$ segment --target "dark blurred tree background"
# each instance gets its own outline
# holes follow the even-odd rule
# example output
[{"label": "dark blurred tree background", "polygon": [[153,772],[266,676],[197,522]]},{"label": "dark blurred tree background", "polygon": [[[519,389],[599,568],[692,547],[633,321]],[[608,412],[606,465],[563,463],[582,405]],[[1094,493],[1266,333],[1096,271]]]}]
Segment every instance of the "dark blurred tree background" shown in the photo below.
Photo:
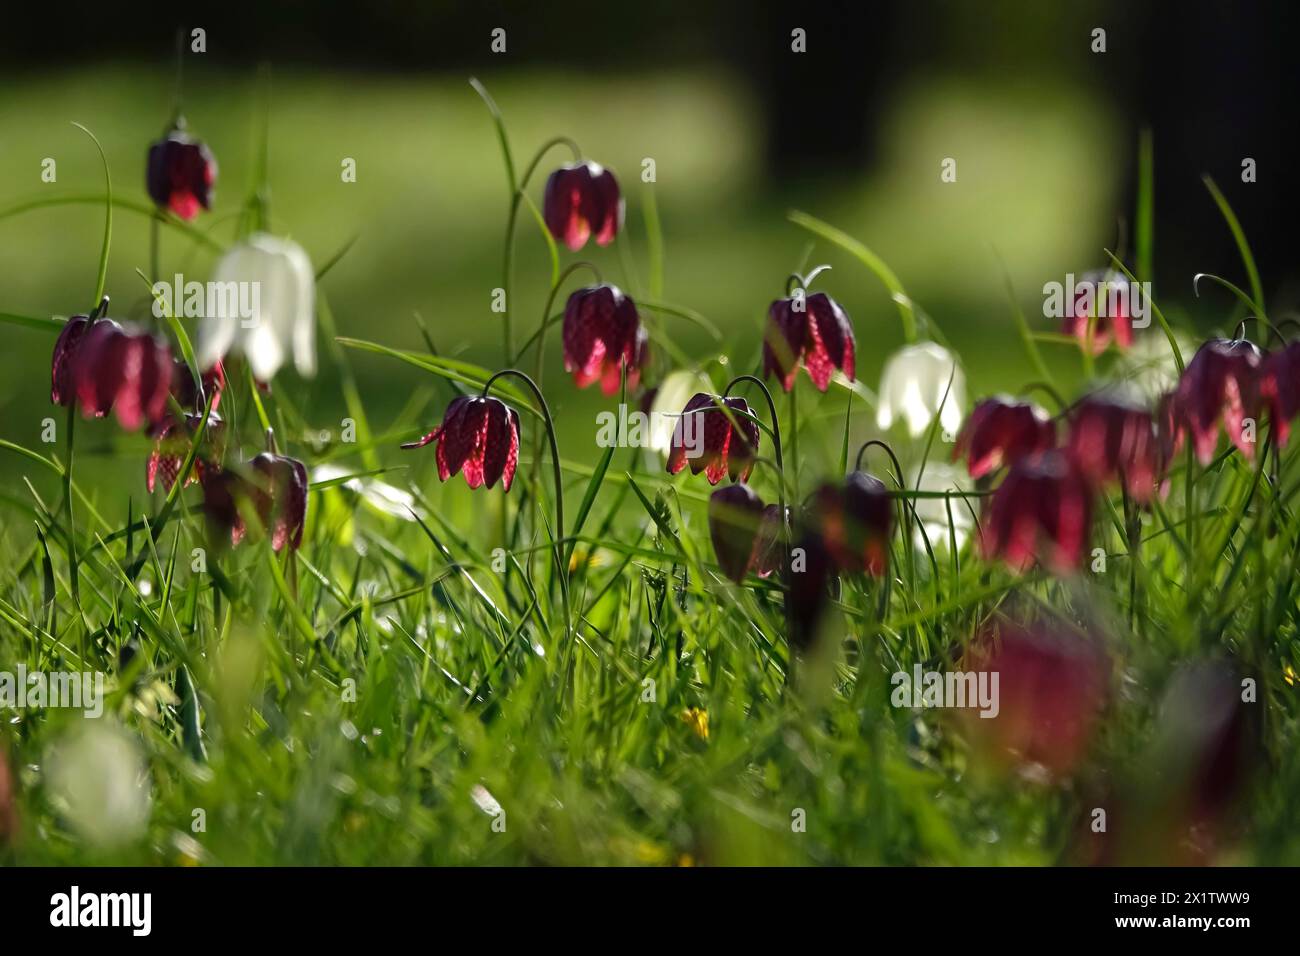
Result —
[{"label": "dark blurred tree background", "polygon": [[[762,108],[767,173],[775,192],[795,194],[819,177],[867,171],[880,146],[877,119],[899,81],[920,70],[960,76],[993,73],[1026,86],[1047,75],[1105,89],[1136,147],[1128,156],[1096,155],[1096,163],[1123,163],[1129,171],[1129,201],[1115,217],[1132,219],[1138,130],[1149,127],[1155,142],[1157,275],[1183,275],[1205,262],[1229,261],[1232,243],[1200,180],[1202,172],[1214,176],[1243,220],[1272,300],[1294,306],[1300,272],[1289,239],[1300,208],[1296,179],[1288,167],[1296,140],[1295,0],[1140,2],[1113,0],[1064,4],[1019,0],[997,3],[827,0],[819,3],[668,0],[637,4],[573,0],[558,5],[499,0],[471,3],[390,0],[345,4],[276,3],[207,5],[189,9],[155,0],[123,6],[85,0],[67,0],[55,6],[9,4],[0,34],[0,70],[10,74],[49,71],[74,61],[157,62],[168,58],[177,26],[202,26],[224,62],[307,66],[340,71],[451,72],[502,66],[487,50],[492,27],[507,28],[510,67],[556,66],[597,76],[631,68],[722,63],[744,76]],[[1090,32],[1097,26],[1107,30],[1105,55],[1090,52]],[[808,53],[791,54],[791,29],[807,30]],[[1257,183],[1241,183],[1241,163],[1247,156],[1257,161]],[[1089,150],[1090,116],[1078,116],[1078,149]]]}]

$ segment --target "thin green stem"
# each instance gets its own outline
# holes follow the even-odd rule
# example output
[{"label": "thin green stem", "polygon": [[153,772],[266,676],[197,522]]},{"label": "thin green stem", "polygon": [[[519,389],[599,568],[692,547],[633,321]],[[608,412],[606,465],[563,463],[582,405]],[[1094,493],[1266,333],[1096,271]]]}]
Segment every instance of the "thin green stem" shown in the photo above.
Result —
[{"label": "thin green stem", "polygon": [[[549,317],[560,289],[567,278],[582,268],[590,270],[598,285],[604,281],[599,269],[593,264],[585,260],[576,262],[565,268],[550,289],[542,315],[542,321],[535,335],[537,342],[537,352],[535,360],[535,379],[540,387],[543,380],[546,333],[551,323]],[[520,356],[529,346],[533,340],[531,337],[520,350]]]},{"label": "thin green stem", "polygon": [[1119,475],[1125,526],[1126,544],[1129,563],[1129,631],[1134,631],[1140,618],[1137,612],[1137,570],[1141,540],[1141,521],[1135,505],[1128,491],[1126,475],[1122,467]]},{"label": "thin green stem", "polygon": [[567,569],[561,545],[564,535],[563,483],[559,450],[553,419],[545,398],[535,381],[525,373],[517,369],[509,368],[495,372],[485,383],[481,394],[484,398],[488,397],[492,385],[501,377],[514,376],[527,385],[537,399],[549,440],[555,490],[555,527],[550,534],[556,571],[560,583],[566,626],[566,637],[571,626]]},{"label": "thin green stem", "polygon": [[[907,488],[900,460],[890,445],[881,439],[872,439],[861,445],[855,459],[855,471],[860,471],[864,453],[871,447],[879,447],[887,454],[894,468],[896,483],[901,494],[898,499],[903,535],[902,545],[909,569],[909,577],[914,580],[914,560],[912,556],[912,515],[916,506],[906,496]],[[883,618],[889,599],[889,587],[881,595],[881,603],[877,613]]]},{"label": "thin green stem", "polygon": [[778,419],[773,398],[770,391],[764,382],[756,376],[751,374],[743,374],[733,378],[727,385],[722,394],[723,399],[727,398],[736,386],[743,383],[751,383],[757,385],[761,391],[767,404],[772,425],[771,433],[773,438],[774,450],[774,459],[778,468],[785,475],[785,469],[782,454],[782,446]]},{"label": "thin green stem", "polygon": [[66,464],[63,477],[65,506],[67,514],[68,539],[69,576],[71,593],[74,601],[80,609],[78,559],[76,549],[76,534],[72,491],[74,459],[75,415],[76,401],[70,401],[67,410],[66,423],[68,447]]},{"label": "thin green stem", "polygon": [[1060,393],[1055,387],[1048,383],[1043,381],[1033,381],[1025,385],[1021,390],[1022,394],[1028,394],[1035,391],[1039,391],[1049,396],[1056,404],[1058,413],[1062,413],[1067,410],[1068,404],[1063,398]]},{"label": "thin green stem", "polygon": [[534,156],[517,184],[513,184],[507,223],[504,247],[502,288],[504,295],[503,323],[504,327],[504,344],[507,363],[514,363],[513,331],[511,291],[513,270],[514,240],[519,210],[524,198],[524,191],[541,160],[548,151],[558,145],[566,145],[571,149],[576,162],[581,160],[581,153],[576,143],[567,137],[557,136],[543,144]]},{"label": "thin green stem", "polygon": [[[790,575],[792,574],[790,512],[787,502],[786,475],[783,457],[779,423],[774,400],[766,384],[754,374],[743,374],[732,379],[725,388],[722,397],[723,401],[738,384],[748,383],[756,385],[762,393],[769,412],[774,451],[773,456],[779,481],[778,504],[780,519],[780,534],[781,548],[784,553],[781,569],[781,581],[788,597],[783,601],[787,639],[793,632],[792,609],[788,596],[790,591]],[[793,654],[788,678],[793,680]],[[727,410],[724,402],[719,402],[721,409]]]},{"label": "thin green stem", "polygon": [[150,280],[151,286],[160,280],[160,215],[156,214],[150,218],[150,242],[149,247],[150,269]]},{"label": "thin green stem", "polygon": [[788,408],[791,456],[791,481],[795,497],[798,497],[798,477],[799,461],[797,393],[798,383],[796,378],[788,392]]},{"label": "thin green stem", "polygon": [[100,156],[105,178],[105,225],[95,291],[93,302],[98,304],[104,296],[112,234],[112,214],[113,204],[111,179],[107,159],[102,146],[97,138],[87,127],[75,122],[72,125],[84,132],[93,142]]}]

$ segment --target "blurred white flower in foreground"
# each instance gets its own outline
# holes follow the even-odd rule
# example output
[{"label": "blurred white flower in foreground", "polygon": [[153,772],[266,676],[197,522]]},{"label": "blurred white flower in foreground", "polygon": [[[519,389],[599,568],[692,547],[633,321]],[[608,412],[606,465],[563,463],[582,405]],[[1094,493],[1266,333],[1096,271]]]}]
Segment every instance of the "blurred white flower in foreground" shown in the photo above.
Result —
[{"label": "blurred white flower in foreground", "polygon": [[471,788],[470,795],[477,807],[484,813],[492,817],[498,817],[503,811],[502,806],[486,787],[480,784],[476,784]]},{"label": "blurred white flower in foreground", "polygon": [[[959,494],[953,494],[948,498],[914,498],[916,515],[921,525],[914,532],[915,545],[924,551],[926,541],[922,536],[922,527],[933,551],[948,550],[954,538],[959,551],[973,528],[972,508],[979,508],[975,498],[963,499]],[[944,463],[928,461],[920,477],[919,489],[915,470],[910,476],[909,487],[924,492],[968,492],[971,486],[963,471]],[[951,533],[949,515],[951,509]]]},{"label": "blurred white flower in foreground", "polygon": [[942,431],[949,436],[956,436],[962,420],[966,399],[964,374],[949,351],[931,341],[907,346],[897,352],[888,360],[882,373],[878,397],[877,423],[881,429],[889,429],[896,420],[903,420],[912,437],[917,437],[929,428],[937,413]]},{"label": "blurred white flower in foreground", "polygon": [[135,741],[123,730],[106,719],[84,721],[55,744],[47,759],[48,782],[53,800],[77,832],[89,842],[102,847],[116,846],[134,839],[144,831],[150,812],[147,770]]},{"label": "blurred white flower in foreground", "polygon": [[244,353],[257,380],[268,383],[291,353],[295,367],[304,376],[314,376],[316,369],[314,278],[311,262],[303,249],[294,242],[259,232],[232,247],[215,266],[212,284],[243,283],[246,290],[240,294],[256,303],[253,316],[241,316],[236,309],[223,309],[219,315],[206,315],[200,327],[196,355],[199,366],[207,370],[234,348]]}]

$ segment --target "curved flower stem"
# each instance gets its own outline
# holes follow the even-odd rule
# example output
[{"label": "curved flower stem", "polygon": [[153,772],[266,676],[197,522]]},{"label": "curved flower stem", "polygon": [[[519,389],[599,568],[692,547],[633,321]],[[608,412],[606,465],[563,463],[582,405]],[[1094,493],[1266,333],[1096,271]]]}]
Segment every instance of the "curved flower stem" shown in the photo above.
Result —
[{"label": "curved flower stem", "polygon": [[562,544],[564,537],[563,487],[561,465],[554,423],[546,400],[536,382],[525,373],[517,369],[509,368],[495,372],[483,386],[482,397],[487,398],[493,383],[499,378],[506,376],[514,376],[528,386],[537,400],[543,417],[549,441],[552,462],[555,497],[555,527],[550,534],[556,571],[559,578],[565,619],[566,637],[570,626],[570,611],[567,569],[564,558]]},{"label": "curved flower stem", "polygon": [[905,493],[899,497],[899,506],[902,517],[902,523],[904,535],[903,547],[910,566],[912,550],[912,528],[911,517],[916,505],[906,498],[907,487],[900,461],[891,446],[885,441],[878,439],[871,439],[860,446],[855,461],[855,471],[861,471],[862,458],[868,447],[879,447],[887,454],[895,470],[895,479],[900,492]]},{"label": "curved flower stem", "polygon": [[757,385],[762,392],[768,408],[772,427],[771,432],[773,438],[775,463],[782,475],[782,483],[781,490],[783,501],[785,492],[785,472],[778,419],[773,398],[765,383],[755,375],[749,374],[742,374],[732,379],[725,388],[721,397],[725,400],[737,385],[744,383],[751,383]]},{"label": "curved flower stem", "polygon": [[[1239,322],[1235,332],[1234,339],[1241,340],[1245,338],[1246,323],[1253,319],[1257,326],[1257,337],[1266,343],[1270,341],[1270,337],[1275,334],[1281,338],[1276,326],[1262,315],[1247,315]],[[1288,321],[1295,323],[1294,319]]]},{"label": "curved flower stem", "polygon": [[150,218],[149,254],[150,262],[150,283],[157,283],[160,279],[160,226],[161,214],[155,210],[154,214]]},{"label": "curved flower stem", "polygon": [[863,456],[869,447],[879,447],[888,455],[894,467],[897,481],[901,490],[905,490],[905,483],[900,462],[892,448],[887,442],[879,439],[867,440],[859,449],[855,459],[855,471],[860,471]]},{"label": "curved flower stem", "polygon": [[566,279],[579,270],[584,268],[590,271],[599,285],[604,280],[599,269],[591,262],[583,260],[571,264],[563,270],[550,290],[542,315],[542,321],[536,333],[520,348],[520,356],[536,339],[537,345],[534,376],[539,386],[543,381],[544,359],[547,329],[551,323],[549,318],[559,291]]},{"label": "curved flower stem", "polygon": [[544,143],[538,150],[517,183],[512,185],[512,196],[508,215],[505,241],[503,271],[504,310],[503,314],[504,324],[505,350],[507,361],[512,363],[515,359],[513,344],[513,327],[511,317],[511,292],[514,238],[519,209],[524,197],[524,191],[541,160],[548,151],[558,145],[568,145],[576,162],[581,160],[581,152],[576,143],[567,137],[558,136]]},{"label": "curved flower stem", "polygon": [[815,267],[804,277],[802,284],[805,291],[809,288],[818,276],[823,272],[833,269],[829,264],[823,264]]},{"label": "curved flower stem", "polygon": [[798,382],[796,376],[788,393],[788,407],[791,456],[791,484],[796,497],[798,493],[799,444],[798,439],[798,413],[797,398]]},{"label": "curved flower stem", "polygon": [[[76,537],[72,487],[73,483],[74,450],[75,442],[76,400],[69,402],[66,419],[67,440],[68,442],[67,461],[63,476],[63,491],[67,514],[68,538],[69,581],[72,598],[80,611],[78,558],[76,551]],[[110,300],[109,296],[101,294],[98,304],[91,311],[88,317],[88,325],[94,323],[106,313]]]},{"label": "curved flower stem", "polygon": [[818,275],[825,271],[830,271],[833,267],[827,264],[815,266],[806,276],[794,271],[787,278],[785,290],[787,297],[791,297],[796,289],[800,289],[806,292]]},{"label": "curved flower stem", "polygon": [[67,411],[66,424],[68,445],[66,466],[64,472],[64,495],[67,511],[69,578],[71,593],[74,601],[80,609],[79,592],[78,558],[76,551],[76,535],[72,494],[76,402],[70,400]]},{"label": "curved flower stem", "polygon": [[1020,391],[1024,394],[1028,394],[1035,391],[1041,392],[1049,396],[1056,403],[1058,414],[1065,412],[1069,406],[1055,387],[1048,383],[1043,381],[1034,381],[1025,385]]},{"label": "curved flower stem", "polygon": [[[781,519],[780,543],[783,554],[781,570],[781,582],[788,596],[791,583],[789,577],[792,572],[790,510],[787,505],[786,488],[786,475],[783,458],[778,417],[770,390],[760,378],[751,374],[743,374],[732,379],[724,389],[722,399],[727,398],[733,388],[742,383],[751,383],[758,386],[764,396],[769,412],[774,451],[774,467],[778,474],[778,503]],[[793,633],[790,602],[788,598],[783,601],[787,638]],[[726,412],[726,405],[720,402],[720,407]]]},{"label": "curved flower stem", "polygon": [[1271,324],[1271,331],[1279,340],[1283,347],[1290,344],[1283,334],[1283,330],[1289,328],[1300,328],[1300,319],[1288,317]]},{"label": "curved flower stem", "polygon": [[[571,264],[559,274],[549,292],[538,329],[521,347],[514,359],[519,360],[533,343],[537,342],[534,377],[539,389],[543,381],[546,334],[552,322],[551,312],[560,289],[567,278],[579,270],[585,268],[591,272],[599,284],[604,281],[599,269],[593,263],[583,260]],[[530,487],[536,489],[537,470],[540,466],[541,450],[541,437],[537,436],[534,446],[533,466],[530,472]]]}]

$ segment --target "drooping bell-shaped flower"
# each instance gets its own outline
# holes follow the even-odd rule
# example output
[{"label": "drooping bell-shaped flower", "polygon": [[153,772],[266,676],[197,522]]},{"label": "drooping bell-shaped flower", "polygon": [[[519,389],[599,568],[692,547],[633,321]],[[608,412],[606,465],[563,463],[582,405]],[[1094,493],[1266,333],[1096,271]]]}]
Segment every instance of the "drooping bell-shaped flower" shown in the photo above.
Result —
[{"label": "drooping bell-shaped flower", "polygon": [[262,529],[269,534],[273,550],[280,551],[287,545],[295,551],[300,547],[306,518],[309,484],[306,468],[302,461],[265,451],[241,469],[206,468],[200,477],[204,500],[203,507],[210,533],[218,541],[228,539],[232,546],[240,544],[248,532],[245,515],[255,516]]},{"label": "drooping bell-shaped flower", "polygon": [[[1169,681],[1157,712],[1155,737],[1144,757],[1153,771],[1152,786],[1163,791],[1155,799],[1163,818],[1182,831],[1169,840],[1193,851],[1193,856],[1212,858],[1220,843],[1239,825],[1239,809],[1264,761],[1259,710],[1243,693],[1243,674],[1228,660],[1206,659],[1183,664]],[[1207,858],[1184,859],[1175,862],[1205,863]]]},{"label": "drooping bell-shaped flower", "polygon": [[964,373],[948,350],[931,341],[907,346],[897,352],[888,360],[882,373],[878,397],[877,424],[882,429],[889,429],[896,420],[902,420],[912,437],[917,437],[929,428],[936,415],[944,433],[954,436],[958,433],[966,401]]},{"label": "drooping bell-shaped flower", "polygon": [[309,484],[306,468],[302,461],[265,451],[252,459],[250,481],[252,488],[252,498],[263,527],[270,533],[273,550],[278,552],[288,544],[296,551],[300,546],[305,524]]},{"label": "drooping bell-shaped flower", "polygon": [[598,246],[606,246],[613,241],[623,222],[624,204],[617,181],[612,172],[591,161],[584,161],[560,167],[553,172],[546,183],[543,202],[543,218],[552,236],[573,251],[581,249],[592,237]]},{"label": "drooping bell-shaped flower", "polygon": [[708,508],[708,524],[716,558],[724,575],[739,584],[750,568],[754,553],[757,536],[763,519],[764,504],[757,494],[743,481],[715,490],[710,497]]},{"label": "drooping bell-shaped flower", "polygon": [[821,535],[811,522],[805,522],[795,534],[786,596],[789,631],[788,639],[792,647],[801,652],[811,651],[816,644],[830,599],[828,590],[834,570],[834,561]]},{"label": "drooping bell-shaped flower", "polygon": [[75,401],[86,417],[104,417],[111,409],[124,429],[134,430],[145,424],[160,421],[165,412],[172,373],[171,347],[152,334],[122,325],[110,319],[91,319],[85,315],[72,317],[60,332],[53,351],[51,401],[64,407]]},{"label": "drooping bell-shaped flower", "polygon": [[214,413],[219,407],[222,394],[226,385],[225,365],[219,361],[201,374],[202,392],[201,402],[199,388],[187,364],[182,359],[176,359],[174,363],[171,393],[181,407],[188,410],[200,411],[210,398]]},{"label": "drooping bell-shaped flower", "polygon": [[765,578],[780,570],[785,561],[783,542],[787,540],[786,535],[791,513],[788,507],[784,509],[784,516],[780,504],[768,504],[764,508],[755,539],[750,568],[759,578]]},{"label": "drooping bell-shaped flower", "polygon": [[212,194],[217,172],[217,164],[211,152],[205,144],[177,128],[149,147],[146,171],[146,185],[149,196],[159,208],[169,208],[181,219],[187,221],[194,219],[200,211],[211,209]]},{"label": "drooping bell-shaped flower", "polygon": [[1135,500],[1146,504],[1157,493],[1165,465],[1165,461],[1154,419],[1146,408],[1121,396],[1094,394],[1077,403],[1069,414],[1069,433],[1066,446],[1079,469],[1097,488],[1118,480]]},{"label": "drooping bell-shaped flower", "polygon": [[1248,420],[1256,425],[1263,407],[1262,382],[1263,353],[1252,343],[1244,339],[1213,339],[1204,343],[1187,365],[1165,410],[1173,429],[1174,450],[1180,447],[1185,434],[1190,433],[1194,451],[1202,465],[1209,463],[1214,456],[1221,424],[1231,442],[1249,459],[1255,456],[1254,428],[1247,429]]},{"label": "drooping bell-shaped flower", "polygon": [[1036,560],[1059,573],[1077,569],[1086,557],[1092,517],[1092,498],[1089,483],[1070,456],[1054,449],[1022,459],[1013,465],[993,495],[982,525],[982,553],[986,559],[1001,558],[1014,570],[1022,572],[1029,569]]},{"label": "drooping bell-shaped flower", "polygon": [[998,396],[982,400],[975,406],[957,438],[953,453],[954,461],[966,456],[969,475],[977,479],[1030,454],[1049,449],[1056,444],[1056,427],[1045,411],[1031,403]]},{"label": "drooping bell-shaped flower", "polygon": [[1071,774],[1086,756],[1109,695],[1110,662],[1099,642],[1057,625],[1038,623],[1028,626],[1006,625],[995,635],[988,633],[970,647],[962,668],[997,675],[996,713],[986,717],[977,709],[967,709],[970,718],[966,723],[980,756],[995,765],[1039,766],[1056,778]]},{"label": "drooping bell-shaped flower", "polygon": [[444,481],[463,470],[468,486],[473,489],[484,486],[491,488],[500,480],[504,491],[509,492],[517,466],[519,446],[519,418],[517,412],[498,399],[490,397],[457,396],[448,407],[442,423],[416,442],[402,444],[403,449],[419,448],[437,440],[436,455],[439,478]]},{"label": "drooping bell-shaped flower", "polygon": [[764,505],[760,497],[743,481],[717,489],[710,497],[708,513],[710,533],[718,563],[726,576],[738,583],[751,571],[762,579],[779,570],[784,560],[782,554],[783,529],[781,508],[778,504]]},{"label": "drooping bell-shaped flower", "polygon": [[214,544],[222,548],[237,546],[245,536],[246,528],[241,509],[241,501],[246,500],[247,488],[245,480],[235,470],[205,469],[200,477],[203,499],[202,506],[209,537]]},{"label": "drooping bell-shaped flower", "polygon": [[799,366],[803,366],[819,391],[825,392],[836,368],[851,380],[855,377],[855,336],[848,316],[836,302],[824,293],[816,293],[806,297],[801,296],[776,300],[770,305],[763,349],[764,375],[776,375],[785,391],[791,391]]},{"label": "drooping bell-shaped flower", "polygon": [[[1202,866],[1232,863],[1235,843],[1249,832],[1252,814],[1244,811],[1266,774],[1266,752],[1259,705],[1244,690],[1246,675],[1230,659],[1208,658],[1183,662],[1167,679],[1144,747],[1132,756],[1132,772],[1123,775],[1095,801],[1080,802],[1084,812],[1074,840],[1071,863],[1107,866]],[[1090,807],[1107,806],[1107,825],[1103,833],[1096,829]]]},{"label": "drooping bell-shaped flower", "polygon": [[626,364],[628,390],[634,389],[639,382],[648,336],[641,322],[634,302],[616,286],[604,284],[575,291],[569,298],[564,311],[563,336],[565,370],[572,373],[577,386],[582,389],[599,379],[604,395],[616,395],[621,389],[622,367]]},{"label": "drooping bell-shaped flower", "polygon": [[1139,287],[1129,282],[1125,276],[1114,271],[1094,270],[1081,276],[1067,304],[1062,326],[1064,333],[1076,338],[1082,348],[1087,348],[1089,340],[1089,328],[1091,324],[1091,352],[1099,356],[1113,340],[1121,350],[1129,348],[1133,340],[1132,313]]},{"label": "drooping bell-shaped flower", "polygon": [[[182,425],[171,415],[166,416],[158,432],[154,447],[146,463],[146,486],[151,493],[160,479],[165,491],[170,491],[193,445],[194,436],[203,418],[202,414],[188,414]],[[214,411],[209,417],[194,463],[185,483],[186,488],[197,481],[202,481],[207,470],[218,469],[223,458],[226,436],[224,421]]]},{"label": "drooping bell-shaped flower", "polygon": [[816,491],[814,499],[816,520],[825,546],[838,567],[848,573],[867,573],[874,577],[881,577],[887,572],[889,558],[889,545],[893,524],[894,505],[883,482],[868,473],[856,471],[847,476],[842,484],[825,483]]},{"label": "drooping bell-shaped flower", "polygon": [[1262,367],[1261,382],[1262,397],[1270,409],[1270,419],[1276,440],[1279,445],[1285,445],[1289,436],[1290,422],[1300,411],[1300,342],[1293,342],[1266,358]]},{"label": "drooping bell-shaped flower", "polygon": [[654,389],[646,392],[642,399],[643,405],[642,410],[648,412],[650,428],[650,447],[667,458],[671,450],[673,436],[680,412],[692,396],[711,386],[708,378],[698,371],[676,370],[667,374]]},{"label": "drooping bell-shaped flower", "polygon": [[759,448],[759,430],[748,402],[741,398],[723,398],[705,393],[699,393],[692,397],[683,410],[674,430],[667,465],[668,474],[677,474],[689,464],[692,474],[704,471],[708,482],[715,485],[728,475],[735,481],[747,480]]},{"label": "drooping bell-shaped flower", "polygon": [[76,389],[72,374],[73,365],[81,339],[90,326],[88,316],[78,315],[68,319],[58,335],[52,354],[51,369],[51,403],[65,407],[75,399]]},{"label": "drooping bell-shaped flower", "polygon": [[220,298],[216,315],[206,315],[201,322],[196,350],[199,367],[206,371],[232,351],[239,351],[246,357],[257,381],[269,382],[290,356],[300,375],[311,377],[316,372],[314,277],[312,265],[305,251],[292,241],[259,232],[232,247],[217,264],[212,280],[217,287],[234,291]]}]

